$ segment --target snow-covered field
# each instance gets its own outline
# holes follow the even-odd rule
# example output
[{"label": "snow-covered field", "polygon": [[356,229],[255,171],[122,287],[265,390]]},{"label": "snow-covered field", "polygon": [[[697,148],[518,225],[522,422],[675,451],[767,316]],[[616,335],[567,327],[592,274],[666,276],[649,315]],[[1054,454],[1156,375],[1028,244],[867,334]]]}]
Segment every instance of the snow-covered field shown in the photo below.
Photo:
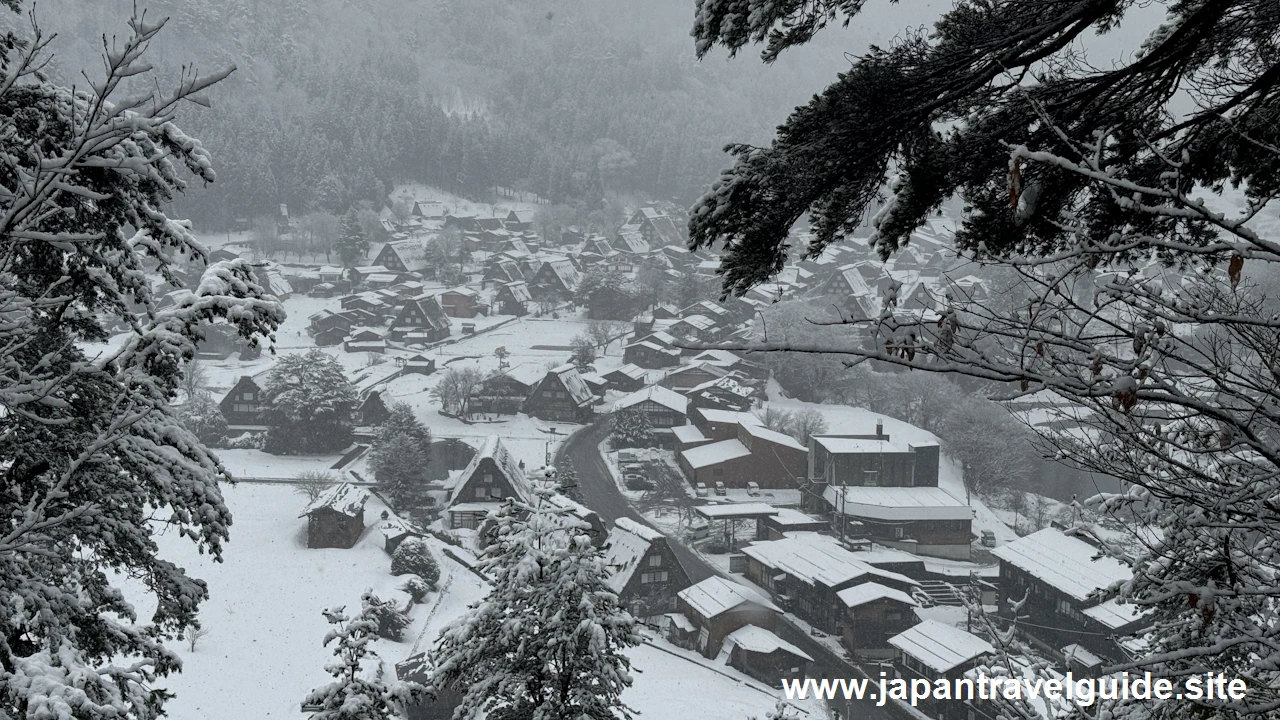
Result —
[{"label": "snow-covered field", "polygon": [[[307,501],[288,486],[243,484],[223,489],[236,520],[221,564],[197,553],[186,540],[169,535],[160,538],[161,554],[208,583],[210,598],[202,607],[201,620],[210,633],[199,640],[193,653],[184,643],[170,643],[183,659],[184,671],[159,683],[177,696],[168,705],[169,716],[177,720],[263,720],[300,717],[300,701],[308,691],[329,679],[322,669],[332,655],[321,643],[329,626],[320,612],[335,605],[356,609],[366,588],[383,598],[407,599],[398,588],[405,578],[392,577],[376,521],[384,507],[375,497],[366,505],[367,530],[357,545],[351,550],[306,548],[306,520],[297,517]],[[635,683],[624,695],[624,701],[647,718],[702,720],[739,720],[763,716],[774,707],[776,692],[736,671],[656,639],[629,651]],[[442,628],[485,594],[484,582],[441,553],[442,544],[428,538],[441,565],[440,591],[412,610],[413,623],[402,642],[378,640],[374,648],[389,666],[429,647]],[[127,581],[125,590],[135,595],[140,618],[148,616],[152,605]],[[801,718],[822,718],[821,708],[800,705]]]},{"label": "snow-covered field", "polygon": [[[331,660],[331,649],[321,645],[329,626],[321,612],[336,605],[358,610],[362,593],[369,588],[382,598],[408,599],[398,588],[405,579],[393,577],[376,522],[385,506],[372,497],[364,510],[368,529],[352,550],[306,548],[306,519],[297,517],[308,501],[289,486],[245,484],[222,489],[236,521],[221,564],[197,553],[188,541],[171,534],[160,538],[161,554],[208,583],[210,598],[202,607],[201,620],[210,633],[199,640],[194,653],[183,643],[170,644],[184,660],[184,671],[158,683],[177,695],[168,705],[169,716],[177,720],[262,720],[300,717],[300,702],[311,689],[329,680],[322,667]],[[389,665],[409,657],[418,636],[433,638],[443,624],[484,595],[481,580],[441,554],[439,542],[429,540],[441,565],[441,588],[448,584],[448,594],[434,594],[412,611],[414,622],[402,643],[378,640],[375,649]],[[150,615],[151,603],[141,598],[134,602],[142,619]]]}]

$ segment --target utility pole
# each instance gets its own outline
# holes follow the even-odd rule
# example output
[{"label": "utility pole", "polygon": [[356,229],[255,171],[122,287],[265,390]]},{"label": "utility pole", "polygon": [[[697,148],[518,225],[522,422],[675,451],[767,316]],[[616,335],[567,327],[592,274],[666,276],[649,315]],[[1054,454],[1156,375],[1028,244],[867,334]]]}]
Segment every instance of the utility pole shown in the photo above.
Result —
[{"label": "utility pole", "polygon": [[545,466],[551,466],[551,458],[550,445],[554,438],[561,434],[553,426],[547,430],[543,431],[549,435],[545,445]]}]

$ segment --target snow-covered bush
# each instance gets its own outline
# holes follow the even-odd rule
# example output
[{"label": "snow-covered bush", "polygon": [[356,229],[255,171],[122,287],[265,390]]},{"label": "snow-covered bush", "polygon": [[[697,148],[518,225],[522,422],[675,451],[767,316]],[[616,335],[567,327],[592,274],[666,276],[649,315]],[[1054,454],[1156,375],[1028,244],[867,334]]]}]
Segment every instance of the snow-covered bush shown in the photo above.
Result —
[{"label": "snow-covered bush", "polygon": [[247,449],[262,450],[265,444],[265,433],[257,432],[245,432],[240,435],[227,439],[224,444],[227,449]]},{"label": "snow-covered bush", "polygon": [[403,639],[405,629],[412,623],[411,618],[404,612],[399,609],[395,601],[391,600],[383,600],[373,595],[366,595],[365,613],[376,622],[376,634],[382,638],[395,641],[399,641]]},{"label": "snow-covered bush", "polygon": [[423,579],[415,575],[407,580],[401,587],[404,592],[409,595],[412,603],[417,604],[423,602],[429,593],[434,589],[433,585],[428,583]]},{"label": "snow-covered bush", "polygon": [[430,589],[434,589],[439,580],[440,571],[438,563],[430,551],[428,544],[424,539],[416,537],[410,537],[403,540],[397,547],[392,556],[391,574],[396,575],[413,574],[425,581]]}]

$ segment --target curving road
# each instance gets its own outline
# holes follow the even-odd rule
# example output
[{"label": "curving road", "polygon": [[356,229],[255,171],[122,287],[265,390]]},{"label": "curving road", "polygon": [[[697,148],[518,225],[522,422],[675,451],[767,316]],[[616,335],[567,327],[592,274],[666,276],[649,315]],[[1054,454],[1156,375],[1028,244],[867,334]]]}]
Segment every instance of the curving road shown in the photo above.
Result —
[{"label": "curving road", "polygon": [[[577,474],[579,487],[585,505],[596,512],[607,525],[611,526],[618,517],[626,517],[651,527],[649,522],[635,510],[618,488],[597,447],[608,435],[609,416],[578,430],[563,443],[556,453],[557,464],[567,457]],[[777,632],[781,638],[801,648],[816,661],[810,666],[814,675],[819,678],[864,677],[863,672],[783,616]],[[843,700],[828,702],[839,718],[863,720],[917,720],[907,711],[892,704],[881,707],[866,701],[855,702],[850,709]],[[668,536],[668,544],[677,556],[693,584],[721,573],[683,543],[680,538]]]}]

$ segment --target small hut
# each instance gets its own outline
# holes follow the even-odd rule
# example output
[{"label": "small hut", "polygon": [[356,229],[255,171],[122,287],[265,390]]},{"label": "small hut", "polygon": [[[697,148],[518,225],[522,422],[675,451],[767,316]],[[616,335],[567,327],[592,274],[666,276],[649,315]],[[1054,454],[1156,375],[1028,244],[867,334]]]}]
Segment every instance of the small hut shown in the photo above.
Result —
[{"label": "small hut", "polygon": [[327,491],[311,503],[300,516],[308,518],[308,548],[352,548],[359,539],[364,529],[364,506],[370,496],[367,492],[348,483],[342,483]]}]

